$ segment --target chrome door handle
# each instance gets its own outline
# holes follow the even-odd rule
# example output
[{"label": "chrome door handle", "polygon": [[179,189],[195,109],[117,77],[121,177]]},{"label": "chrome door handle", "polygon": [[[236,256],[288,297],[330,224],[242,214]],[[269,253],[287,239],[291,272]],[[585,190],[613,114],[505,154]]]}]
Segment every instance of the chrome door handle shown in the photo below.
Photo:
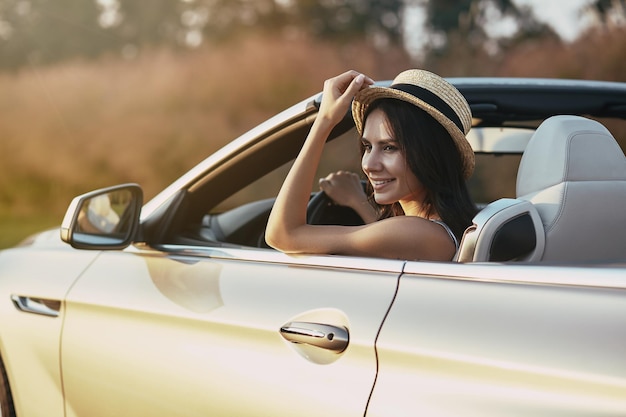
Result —
[{"label": "chrome door handle", "polygon": [[25,312],[43,315],[53,317],[57,317],[59,314],[61,306],[61,302],[57,300],[42,299],[38,298],[33,298],[25,296],[14,295],[11,295],[11,299],[18,310]]},{"label": "chrome door handle", "polygon": [[349,341],[349,331],[344,327],[335,326],[317,323],[303,322],[294,322],[288,323],[281,327],[280,332],[283,338],[293,343],[301,343],[310,345],[333,351],[339,353],[343,351],[347,348]]}]

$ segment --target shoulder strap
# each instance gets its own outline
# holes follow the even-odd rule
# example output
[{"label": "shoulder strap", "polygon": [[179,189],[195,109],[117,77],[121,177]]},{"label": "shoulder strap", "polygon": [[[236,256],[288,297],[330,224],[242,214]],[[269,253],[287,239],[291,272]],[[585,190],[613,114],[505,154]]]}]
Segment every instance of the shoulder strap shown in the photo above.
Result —
[{"label": "shoulder strap", "polygon": [[459,243],[457,238],[452,231],[448,225],[443,222],[439,220],[430,219],[431,221],[440,225],[445,229],[453,241],[455,245],[456,250],[458,251],[459,247]]}]

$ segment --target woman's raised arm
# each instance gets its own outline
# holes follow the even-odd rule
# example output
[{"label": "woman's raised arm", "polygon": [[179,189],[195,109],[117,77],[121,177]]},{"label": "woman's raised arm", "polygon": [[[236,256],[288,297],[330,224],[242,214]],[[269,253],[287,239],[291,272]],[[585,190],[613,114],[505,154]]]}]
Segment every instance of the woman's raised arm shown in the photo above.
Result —
[{"label": "woman's raised arm", "polygon": [[343,118],[350,107],[353,98],[360,89],[366,88],[373,83],[371,79],[355,71],[348,71],[338,76],[327,80],[324,85],[322,102],[317,116],[301,150],[285,180],[277,197],[270,215],[266,231],[266,240],[269,245],[284,252],[295,253],[303,252],[316,253],[327,253],[333,243],[332,235],[325,239],[324,234],[314,233],[318,237],[312,242],[312,228],[320,227],[306,224],[306,211],[315,175],[325,143],[331,131]]}]

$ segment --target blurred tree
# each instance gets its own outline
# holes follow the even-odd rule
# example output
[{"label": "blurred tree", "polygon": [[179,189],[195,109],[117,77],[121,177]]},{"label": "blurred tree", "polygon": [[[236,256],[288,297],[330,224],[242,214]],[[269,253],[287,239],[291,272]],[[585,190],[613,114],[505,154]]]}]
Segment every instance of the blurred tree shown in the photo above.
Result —
[{"label": "blurred tree", "polygon": [[[489,30],[495,22],[505,22],[527,37],[545,33],[545,26],[537,23],[529,9],[518,8],[512,0],[153,0],[149,2],[136,0],[0,0],[0,67],[16,68],[27,63],[47,63],[74,57],[92,57],[108,51],[122,52],[126,57],[131,57],[144,46],[165,45],[172,47],[195,47],[208,40],[217,41],[231,38],[240,34],[263,31],[282,34],[302,34],[339,43],[347,43],[357,39],[366,41],[378,47],[395,46],[404,47],[407,31],[405,27],[406,11],[409,7],[424,9],[426,18],[424,37],[430,40],[426,46],[426,53],[445,54],[454,38],[459,39],[474,48],[497,50],[500,45]],[[598,0],[596,4],[601,7],[609,0]],[[411,33],[422,32],[419,28],[412,28]]]},{"label": "blurred tree", "polygon": [[[429,51],[436,53],[445,52],[451,37],[460,36],[473,47],[481,48],[485,47],[493,52],[497,51],[500,42],[506,42],[507,38],[522,38],[536,37],[540,35],[554,35],[553,31],[547,26],[539,22],[528,7],[519,7],[511,0],[430,0],[425,3],[426,13],[426,26],[433,36],[434,42],[430,44]],[[500,36],[490,33],[490,28],[499,24],[503,27],[508,27],[509,33]]]},{"label": "blurred tree", "polygon": [[319,39],[327,39],[339,42],[347,42],[356,38],[367,38],[378,43],[402,45],[402,25],[405,0],[254,0],[193,0],[204,11],[203,15],[208,15],[204,29],[204,35],[211,39],[219,39],[228,38],[247,29],[285,32],[292,33],[304,33]]},{"label": "blurred tree", "polygon": [[595,0],[585,8],[596,15],[602,26],[607,27],[619,22],[623,25],[626,20],[626,0]]},{"label": "blurred tree", "polygon": [[107,35],[98,22],[100,11],[96,3],[92,1],[76,0],[1,0],[0,5],[0,62],[3,67],[15,68],[28,63],[46,63],[77,56],[92,56],[98,53],[107,41]]},{"label": "blurred tree", "polygon": [[357,37],[366,37],[383,44],[402,44],[402,27],[405,2],[401,0],[381,0],[377,1],[355,0],[326,0],[322,1],[310,0],[293,0],[293,5],[295,9],[290,25],[301,28],[317,37],[341,41],[348,41]]},{"label": "blurred tree", "polygon": [[427,36],[429,40],[424,47],[425,65],[437,72],[450,76],[470,76],[480,74],[484,75],[493,73],[497,67],[499,59],[505,51],[511,51],[516,45],[541,38],[560,39],[551,27],[538,21],[529,6],[519,7],[511,0],[430,0],[425,3]]},{"label": "blurred tree", "polygon": [[123,0],[117,3],[116,12],[118,16],[114,30],[118,40],[123,46],[132,45],[139,46],[161,44],[176,44],[180,38],[183,28],[182,15],[186,8],[187,2],[167,0],[152,0],[148,2],[141,0]]},{"label": "blurred tree", "polygon": [[122,52],[130,56],[144,46],[159,45],[195,47],[205,40],[221,40],[252,31],[303,33],[319,38],[345,42],[362,37],[381,45],[402,45],[402,27],[404,0],[180,0],[153,0],[149,2],[136,0],[0,0],[0,67],[16,68],[29,63],[48,63],[74,57],[92,57],[107,51]]}]

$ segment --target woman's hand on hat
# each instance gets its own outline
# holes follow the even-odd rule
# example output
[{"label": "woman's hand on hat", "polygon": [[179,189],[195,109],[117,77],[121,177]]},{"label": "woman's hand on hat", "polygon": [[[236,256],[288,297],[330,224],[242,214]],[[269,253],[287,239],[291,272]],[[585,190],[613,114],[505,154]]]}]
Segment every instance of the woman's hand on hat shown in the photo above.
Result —
[{"label": "woman's hand on hat", "polygon": [[373,79],[353,70],[351,70],[332,78],[326,80],[324,84],[323,97],[318,116],[318,118],[327,119],[334,125],[338,123],[342,120],[351,104],[352,100],[358,91],[368,87],[374,83]]}]

